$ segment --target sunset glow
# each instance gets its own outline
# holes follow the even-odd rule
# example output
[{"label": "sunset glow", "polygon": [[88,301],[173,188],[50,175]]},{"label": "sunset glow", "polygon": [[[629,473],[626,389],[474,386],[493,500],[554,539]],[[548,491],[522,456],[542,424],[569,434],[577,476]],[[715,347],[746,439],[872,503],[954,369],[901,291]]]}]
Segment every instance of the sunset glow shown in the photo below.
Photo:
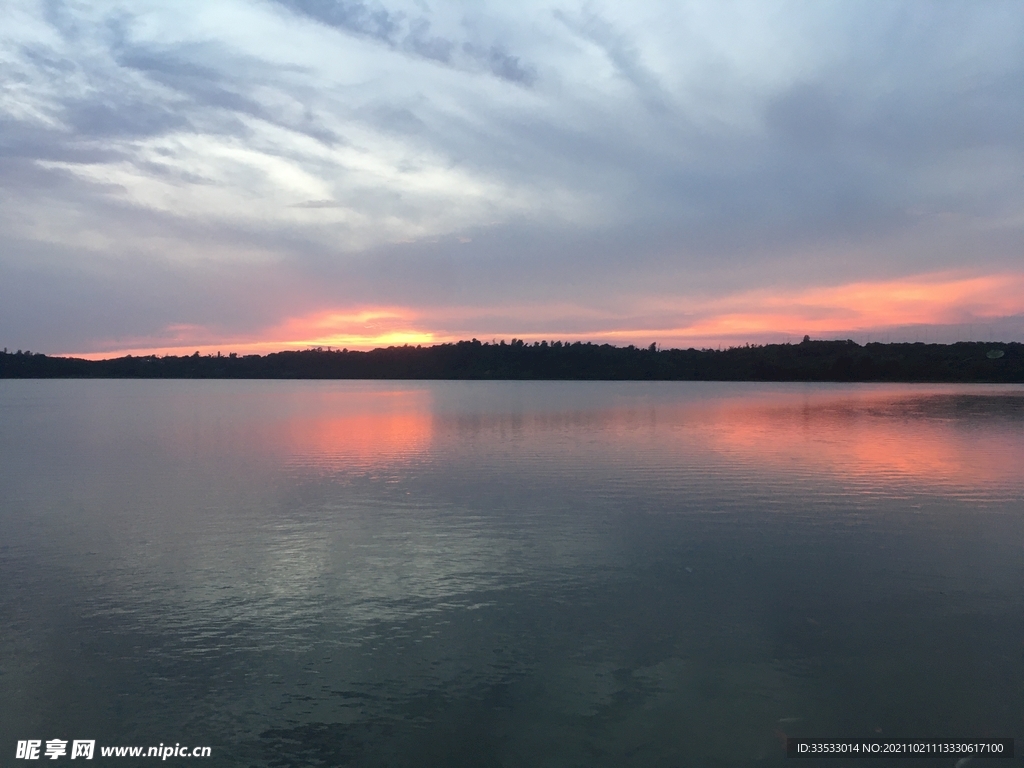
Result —
[{"label": "sunset glow", "polygon": [[218,338],[213,329],[176,325],[167,330],[174,343],[147,343],[141,338],[129,347],[70,354],[94,360],[125,355],[254,354],[315,348],[364,350],[391,346],[439,344],[477,337],[483,340],[520,338],[528,342],[550,339],[645,345],[655,340],[663,347],[706,347],[798,340],[806,333],[816,338],[846,338],[850,333],[878,339],[893,328],[958,326],[959,340],[970,340],[976,324],[980,333],[987,322],[1024,314],[1024,274],[1014,273],[974,276],[952,273],[938,273],[893,280],[807,288],[750,291],[719,298],[684,297],[638,302],[636,313],[652,306],[664,324],[622,328],[626,321],[612,314],[579,311],[579,317],[571,318],[573,330],[565,328],[566,307],[560,305],[554,314],[541,306],[508,308],[507,315],[530,313],[533,326],[548,313],[555,315],[548,330],[524,332],[505,319],[500,327],[492,316],[501,313],[502,307],[455,307],[417,310],[395,306],[328,310],[290,318],[252,338]]},{"label": "sunset glow", "polygon": [[1024,217],[1018,114],[1024,16],[1015,4],[853,4],[590,2],[494,4],[246,0],[192,14],[169,2],[46,5],[17,0],[0,34],[5,74],[0,116],[5,173],[0,174],[0,348],[93,358],[133,355],[254,354],[322,347],[356,350],[468,340],[551,340],[709,348],[798,341],[804,336],[870,341],[1024,340]]},{"label": "sunset glow", "polygon": [[781,766],[785,757],[873,757],[880,750],[952,764],[1010,755],[1021,742],[1024,451],[1024,0],[804,0],[3,0],[0,31],[0,734],[15,759],[209,757],[215,765],[396,765]]},{"label": "sunset glow", "polygon": [[[737,344],[763,342],[768,337],[784,334],[799,337],[804,334],[828,338],[847,332],[880,333],[896,327],[983,323],[998,318],[1024,314],[1024,274],[1015,273],[981,276],[963,276],[947,273],[940,273],[879,282],[858,282],[845,285],[788,290],[759,290],[706,301],[696,300],[689,304],[693,319],[690,324],[666,328],[616,330],[605,333],[608,338],[632,339],[645,337],[673,339],[680,343],[688,341],[703,342],[726,339]],[[964,327],[964,340],[969,340],[970,331]]]},{"label": "sunset glow", "polygon": [[227,354],[266,354],[275,352],[316,348],[331,349],[367,349],[406,345],[427,345],[450,339],[429,331],[417,329],[414,324],[417,320],[415,313],[392,308],[373,308],[348,312],[332,311],[288,319],[280,325],[267,330],[260,338],[229,338],[216,340],[216,334],[207,329],[175,327],[168,330],[175,336],[175,343],[146,345],[140,339],[129,348],[103,352],[90,352],[73,355],[87,359],[101,359],[131,354],[135,356],[154,355]]}]

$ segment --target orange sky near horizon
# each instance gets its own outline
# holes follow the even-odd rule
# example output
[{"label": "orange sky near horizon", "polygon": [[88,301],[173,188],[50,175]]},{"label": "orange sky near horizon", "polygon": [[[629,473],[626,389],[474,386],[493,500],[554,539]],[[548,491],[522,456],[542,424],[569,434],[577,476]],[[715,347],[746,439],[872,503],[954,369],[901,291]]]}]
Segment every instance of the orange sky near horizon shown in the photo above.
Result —
[{"label": "orange sky near horizon", "polygon": [[[981,275],[941,272],[883,281],[863,281],[831,286],[748,291],[720,297],[672,297],[636,298],[629,313],[596,312],[591,308],[578,308],[575,321],[567,307],[461,307],[453,308],[361,307],[326,309],[286,319],[272,327],[250,335],[220,335],[215,329],[191,325],[170,326],[161,337],[111,340],[99,350],[79,350],[62,354],[94,360],[125,355],[251,354],[320,347],[360,349],[407,345],[430,345],[477,337],[483,340],[520,338],[527,341],[557,339],[646,345],[655,340],[664,347],[734,345],[765,342],[784,336],[834,337],[849,332],[881,334],[893,328],[981,324],[1024,314],[1024,272]],[[536,332],[517,331],[515,316],[528,319],[532,326],[549,324],[549,328]],[[486,328],[501,321],[502,329]],[[638,324],[632,317],[649,318]]]},{"label": "orange sky near horizon", "polygon": [[21,1],[3,29],[5,89],[0,108],[5,157],[0,180],[0,347],[93,359],[151,355],[246,355],[324,347],[357,350],[481,339],[713,349],[834,339],[868,342],[1024,341],[1024,157],[1017,127],[1024,15],[1011,3],[816,3],[528,2],[524,3],[396,2],[383,33],[371,18],[337,11],[365,3],[287,1],[199,4],[204,13],[186,13],[174,2],[62,3],[59,24],[49,4]]}]

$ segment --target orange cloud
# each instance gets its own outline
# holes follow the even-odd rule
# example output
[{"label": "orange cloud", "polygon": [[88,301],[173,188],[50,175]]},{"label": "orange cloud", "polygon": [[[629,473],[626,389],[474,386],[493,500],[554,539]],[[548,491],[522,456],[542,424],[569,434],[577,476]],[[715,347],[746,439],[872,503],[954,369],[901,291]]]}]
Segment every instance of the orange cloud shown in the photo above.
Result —
[{"label": "orange cloud", "polygon": [[686,340],[733,339],[739,342],[756,340],[766,334],[819,335],[917,325],[942,325],[980,322],[1024,313],[1024,274],[1012,273],[970,277],[947,272],[886,281],[866,281],[837,286],[804,288],[793,290],[758,290],[710,299],[660,301],[662,311],[686,309],[688,323],[610,330],[596,334],[602,338],[640,340],[647,338]]},{"label": "orange cloud", "polygon": [[816,321],[824,326],[840,321],[852,328],[921,324],[958,323],[966,320],[1005,316],[1024,312],[1024,274],[1001,274],[967,278],[946,272],[920,277],[878,282],[859,282],[835,287],[806,289],[787,296],[772,296],[765,303],[770,307],[792,307],[802,316]]},{"label": "orange cloud", "polygon": [[415,328],[418,318],[417,314],[407,309],[399,308],[371,308],[353,312],[329,311],[296,318],[290,318],[267,334],[292,348],[324,347],[355,348],[367,348],[407,344],[433,344],[437,339],[436,333]]},{"label": "orange cloud", "polygon": [[234,336],[217,338],[215,333],[201,326],[185,325],[170,326],[163,338],[146,340],[141,339],[108,351],[79,354],[74,356],[90,359],[101,359],[126,355],[189,355],[198,351],[201,355],[222,353],[257,354],[322,347],[364,349],[407,344],[432,344],[452,339],[418,327],[419,315],[409,309],[388,307],[351,309],[347,311],[323,311],[297,317],[288,318],[277,326],[262,331],[257,339]]},{"label": "orange cloud", "polygon": [[[882,281],[863,281],[834,286],[818,286],[795,289],[762,289],[715,297],[635,297],[631,311],[628,305],[616,311],[561,304],[490,306],[458,306],[415,310],[404,307],[358,307],[323,310],[286,319],[251,336],[220,336],[210,329],[191,325],[171,325],[161,337],[104,345],[104,351],[76,355],[93,359],[123,355],[215,353],[262,354],[276,351],[317,347],[364,349],[401,345],[436,344],[474,337],[606,341],[619,344],[660,342],[664,346],[713,346],[717,344],[776,341],[805,334],[822,337],[898,328],[983,323],[999,318],[1024,315],[1024,272],[977,276],[946,272]],[[524,333],[523,326],[542,329]]]}]

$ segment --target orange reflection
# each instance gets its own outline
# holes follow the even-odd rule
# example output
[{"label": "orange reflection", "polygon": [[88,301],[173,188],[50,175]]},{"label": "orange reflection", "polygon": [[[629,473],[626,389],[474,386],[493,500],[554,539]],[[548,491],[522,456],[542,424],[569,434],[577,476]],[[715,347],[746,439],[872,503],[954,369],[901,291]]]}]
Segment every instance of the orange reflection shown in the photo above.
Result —
[{"label": "orange reflection", "polygon": [[283,449],[291,466],[323,472],[362,472],[381,469],[394,464],[405,462],[429,449],[432,439],[433,422],[430,413],[429,393],[422,390],[385,390],[374,392],[356,392],[348,391],[317,400],[314,414],[293,416],[283,423],[279,436],[279,448]]},{"label": "orange reflection", "polygon": [[[1024,449],[1024,433],[1019,416],[1024,390],[969,388],[867,386],[830,388],[759,385],[666,383],[650,385],[596,385],[592,394],[607,386],[611,397],[622,397],[622,404],[611,407],[606,402],[590,407],[567,398],[554,407],[467,414],[447,413],[439,434],[453,440],[453,450],[467,462],[483,461],[500,447],[514,456],[514,466],[529,477],[555,475],[606,477],[646,475],[654,486],[669,489],[686,477],[764,480],[765,489],[784,483],[806,483],[820,489],[831,484],[865,493],[886,492],[903,487],[960,495],[990,495],[994,489],[1020,491],[1024,485],[1020,467]],[[550,395],[554,388],[537,385],[536,392]]]},{"label": "orange reflection", "polygon": [[748,465],[755,471],[825,473],[836,478],[869,486],[906,482],[935,488],[986,489],[994,485],[1020,486],[1020,462],[1024,441],[1012,421],[983,424],[957,420],[948,414],[949,395],[939,393],[909,401],[904,393],[883,390],[835,401],[819,397],[799,403],[767,404],[734,403],[720,409],[704,436],[708,449]]}]

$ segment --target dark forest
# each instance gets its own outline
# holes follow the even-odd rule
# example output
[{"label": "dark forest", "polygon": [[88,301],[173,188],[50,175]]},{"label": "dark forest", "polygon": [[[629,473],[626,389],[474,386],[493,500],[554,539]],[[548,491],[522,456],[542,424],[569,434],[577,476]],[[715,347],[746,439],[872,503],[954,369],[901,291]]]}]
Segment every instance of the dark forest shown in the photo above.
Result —
[{"label": "dark forest", "polygon": [[314,349],[258,355],[129,356],[99,361],[50,356],[23,351],[0,353],[0,378],[172,378],[261,379],[452,379],[479,380],[663,380],[890,382],[1024,382],[1024,344],[968,342],[949,344],[900,343],[859,345],[851,341],[805,341],[801,343],[735,347],[724,350],[642,347],[558,341],[485,343],[475,340],[424,347],[402,346],[363,351]]}]

